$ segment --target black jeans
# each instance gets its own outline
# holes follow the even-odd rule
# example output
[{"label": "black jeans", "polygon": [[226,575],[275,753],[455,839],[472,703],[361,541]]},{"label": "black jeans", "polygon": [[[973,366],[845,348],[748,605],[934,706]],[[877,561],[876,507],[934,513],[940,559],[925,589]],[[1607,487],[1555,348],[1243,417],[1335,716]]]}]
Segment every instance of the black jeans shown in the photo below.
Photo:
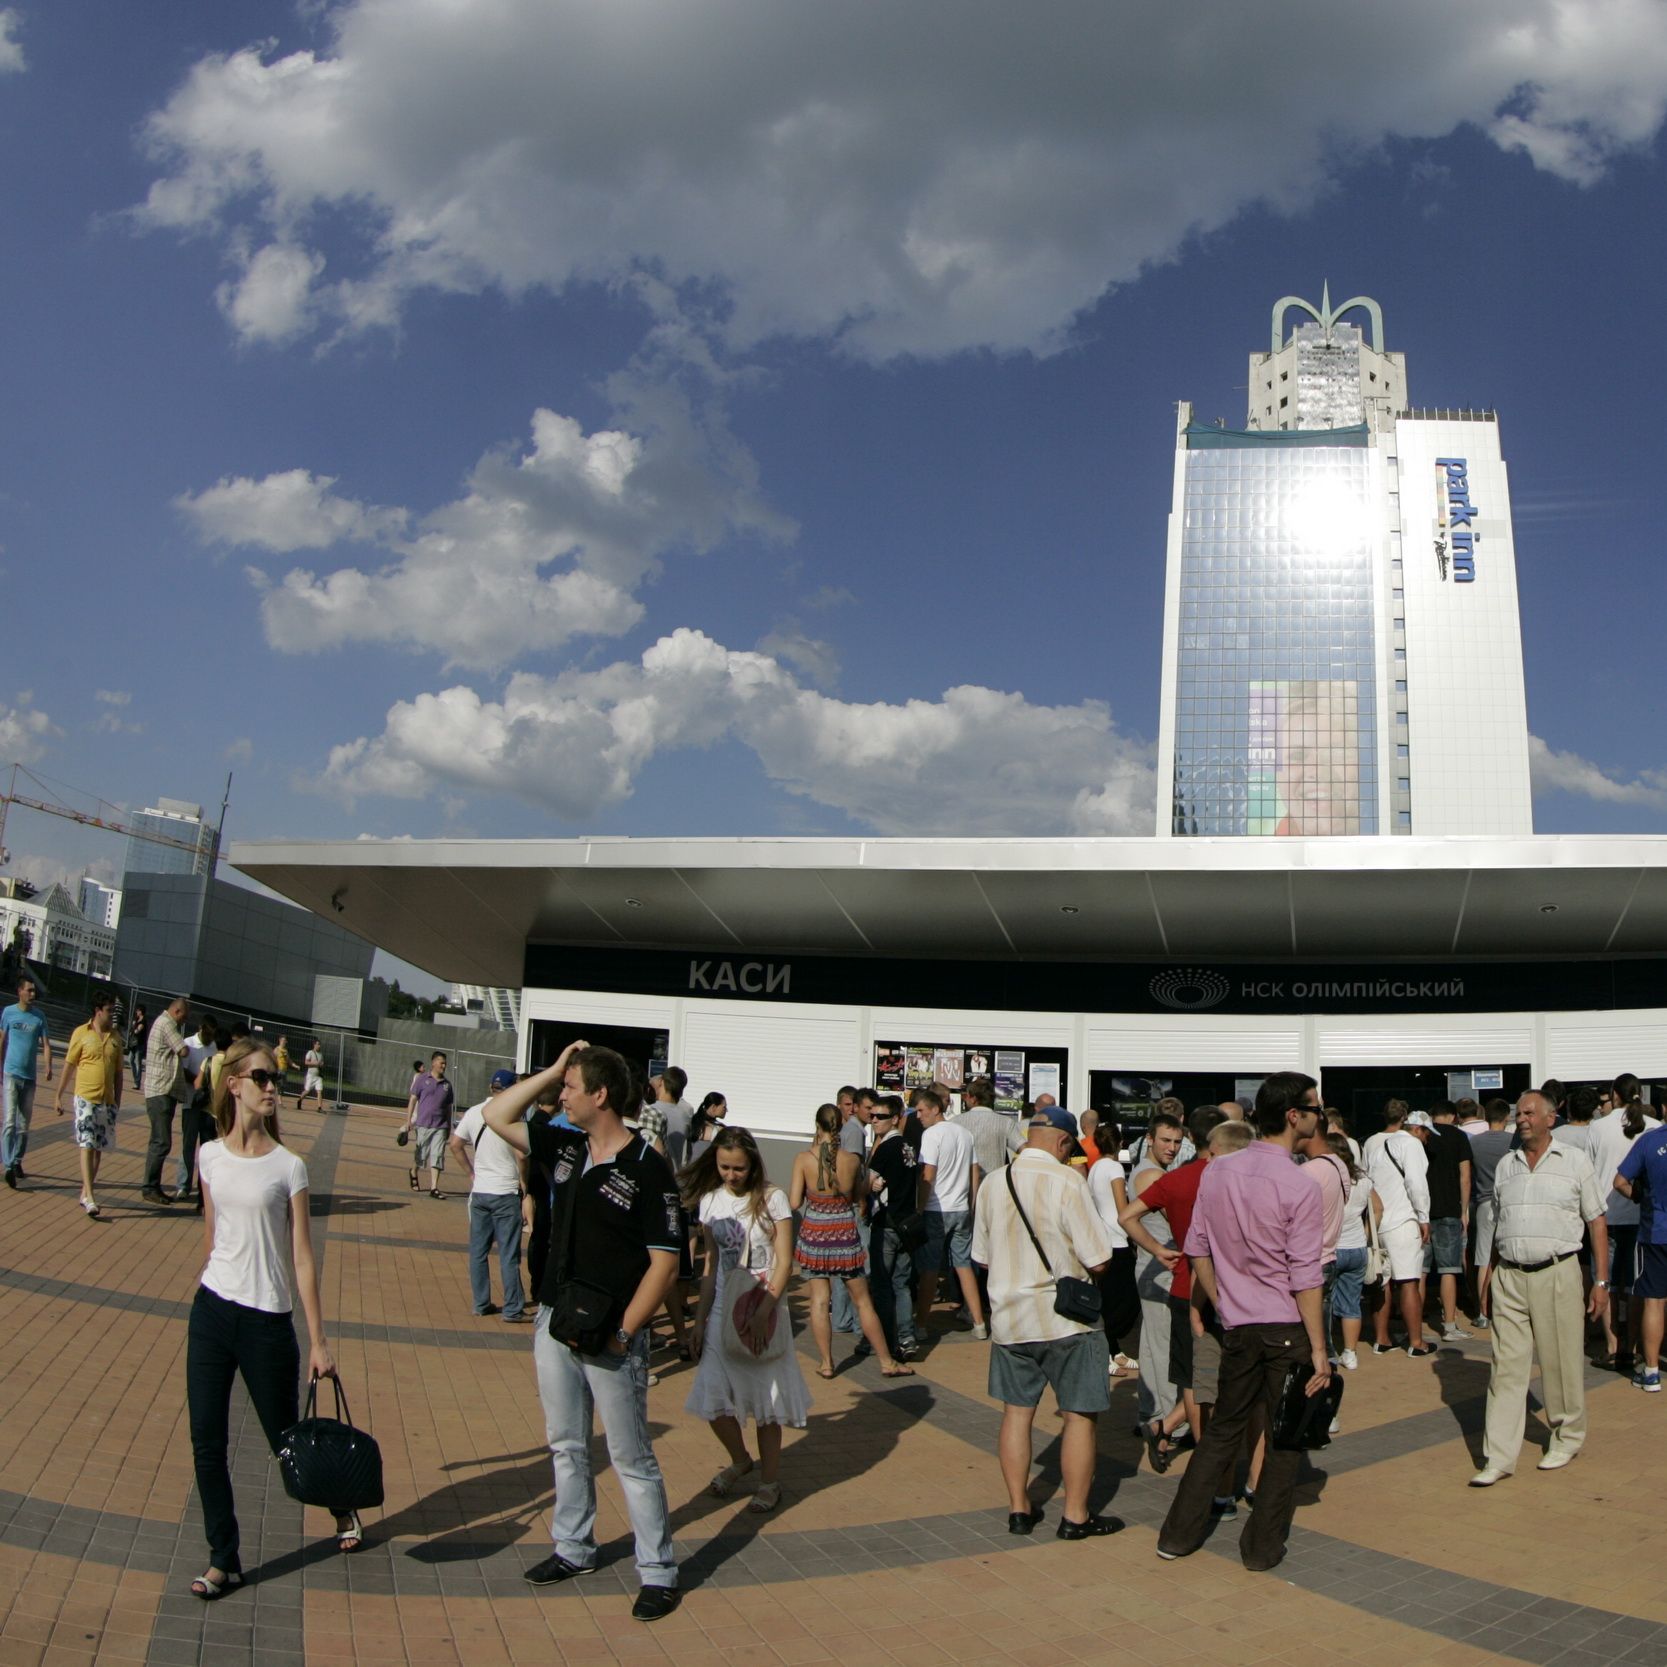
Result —
[{"label": "black jeans", "polygon": [[147,1097],[145,1102],[150,1131],[146,1155],[143,1186],[145,1190],[161,1190],[164,1166],[172,1148],[173,1122],[176,1101],[170,1096]]},{"label": "black jeans", "polygon": [[872,1264],[871,1293],[888,1347],[895,1353],[901,1346],[912,1346],[916,1341],[913,1293],[915,1273],[911,1254],[883,1217],[871,1236],[870,1249]]},{"label": "black jeans", "polygon": [[217,1138],[217,1129],[205,1099],[201,1108],[194,1104],[181,1107],[180,1129],[181,1135],[181,1155],[186,1168],[186,1189],[199,1189],[196,1167],[196,1158],[199,1145]]},{"label": "black jeans", "polygon": [[[1270,1430],[1286,1373],[1293,1363],[1307,1364],[1311,1358],[1306,1328],[1300,1324],[1254,1324],[1224,1329],[1217,1408],[1183,1477],[1159,1535],[1159,1550],[1187,1556],[1202,1544],[1210,1526],[1212,1501],[1235,1464],[1254,1407],[1263,1405]],[[1302,1453],[1276,1450],[1269,1441],[1250,1517],[1239,1539],[1240,1559],[1249,1570],[1270,1569],[1283,1559],[1294,1508],[1294,1491]]]},{"label": "black jeans", "polygon": [[186,1368],[189,1421],[198,1496],[201,1503],[212,1568],[240,1572],[239,1539],[228,1460],[229,1412],[233,1378],[240,1372],[270,1448],[276,1453],[282,1433],[298,1420],[300,1354],[291,1314],[267,1312],[230,1301],[200,1286],[189,1317]]},{"label": "black jeans", "polygon": [[1122,1338],[1132,1332],[1140,1317],[1140,1301],[1135,1278],[1136,1248],[1131,1244],[1113,1250],[1111,1259],[1099,1277],[1103,1323],[1108,1343],[1114,1353],[1119,1351]]}]

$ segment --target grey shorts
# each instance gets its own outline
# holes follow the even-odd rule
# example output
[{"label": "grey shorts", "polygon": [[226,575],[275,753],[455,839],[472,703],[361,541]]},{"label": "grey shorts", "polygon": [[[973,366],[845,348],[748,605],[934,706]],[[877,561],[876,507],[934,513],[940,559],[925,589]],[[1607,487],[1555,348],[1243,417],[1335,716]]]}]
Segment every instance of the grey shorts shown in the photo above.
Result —
[{"label": "grey shorts", "polygon": [[415,1166],[443,1170],[448,1139],[448,1131],[444,1128],[425,1128],[419,1127],[414,1130],[416,1149]]},{"label": "grey shorts", "polygon": [[1036,1407],[1045,1386],[1052,1386],[1060,1411],[1092,1415],[1110,1409],[1109,1347],[1102,1328],[1072,1337],[1045,1341],[994,1345],[991,1350],[988,1383],[990,1396],[1010,1406]]},{"label": "grey shorts", "polygon": [[1439,1274],[1458,1274],[1463,1272],[1465,1241],[1464,1227],[1461,1218],[1433,1218],[1430,1222],[1430,1238],[1426,1250],[1426,1267]]},{"label": "grey shorts", "polygon": [[928,1211],[922,1213],[921,1219],[925,1226],[926,1236],[923,1244],[913,1253],[917,1272],[929,1273],[971,1267],[972,1217],[970,1211]]},{"label": "grey shorts", "polygon": [[1191,1302],[1170,1296],[1170,1343],[1168,1361],[1170,1380],[1178,1389],[1190,1389],[1198,1403],[1213,1405],[1217,1398],[1221,1355],[1220,1335],[1207,1328],[1202,1336],[1193,1335],[1191,1324]]}]

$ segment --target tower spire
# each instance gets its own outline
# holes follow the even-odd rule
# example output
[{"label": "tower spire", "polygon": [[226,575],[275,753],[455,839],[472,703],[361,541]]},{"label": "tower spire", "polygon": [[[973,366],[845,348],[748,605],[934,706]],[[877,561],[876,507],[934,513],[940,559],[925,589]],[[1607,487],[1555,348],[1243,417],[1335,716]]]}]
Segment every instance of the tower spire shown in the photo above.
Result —
[{"label": "tower spire", "polygon": [[1328,339],[1331,335],[1334,320],[1329,301],[1329,285],[1328,280],[1323,280],[1322,289],[1322,298],[1320,310],[1320,321]]}]

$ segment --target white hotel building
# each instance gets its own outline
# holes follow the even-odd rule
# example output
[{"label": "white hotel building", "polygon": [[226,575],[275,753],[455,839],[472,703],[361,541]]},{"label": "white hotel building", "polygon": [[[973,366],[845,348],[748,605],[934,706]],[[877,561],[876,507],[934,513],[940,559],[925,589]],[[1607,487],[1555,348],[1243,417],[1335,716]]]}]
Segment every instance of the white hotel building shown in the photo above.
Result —
[{"label": "white hotel building", "polygon": [[1376,302],[1278,304],[1269,352],[1252,356],[1248,423],[1237,432],[1180,418],[1168,549],[1157,829],[1149,839],[625,839],[241,843],[230,858],[244,872],[448,981],[520,989],[522,1064],[536,1067],[578,1035],[689,1070],[691,1098],[719,1088],[737,1121],[769,1140],[802,1141],[815,1106],[842,1083],[989,1066],[1027,1095],[1057,1072],[1064,1104],[1138,1111],[1155,1091],[1214,1101],[1277,1068],[1308,1069],[1366,1131],[1391,1091],[1425,1103],[1450,1091],[1514,1094],[1546,1077],[1604,1081],[1624,1070],[1667,1084],[1667,839],[1534,836],[1508,480],[1493,414],[1410,408],[1403,357],[1385,350]]}]

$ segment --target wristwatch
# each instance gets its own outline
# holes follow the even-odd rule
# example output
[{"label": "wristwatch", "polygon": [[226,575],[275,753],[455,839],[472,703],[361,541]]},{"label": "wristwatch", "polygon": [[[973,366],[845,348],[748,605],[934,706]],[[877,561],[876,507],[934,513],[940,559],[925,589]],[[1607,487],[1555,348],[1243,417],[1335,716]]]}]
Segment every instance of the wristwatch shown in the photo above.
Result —
[{"label": "wristwatch", "polygon": [[1606,1290],[1610,1289],[1610,1281],[1606,1279],[1601,1280],[1594,1280],[1593,1283],[1594,1288]]},{"label": "wristwatch", "polygon": [[615,1336],[616,1340],[624,1350],[628,1351],[634,1338],[633,1332],[621,1327],[616,1330]]}]

